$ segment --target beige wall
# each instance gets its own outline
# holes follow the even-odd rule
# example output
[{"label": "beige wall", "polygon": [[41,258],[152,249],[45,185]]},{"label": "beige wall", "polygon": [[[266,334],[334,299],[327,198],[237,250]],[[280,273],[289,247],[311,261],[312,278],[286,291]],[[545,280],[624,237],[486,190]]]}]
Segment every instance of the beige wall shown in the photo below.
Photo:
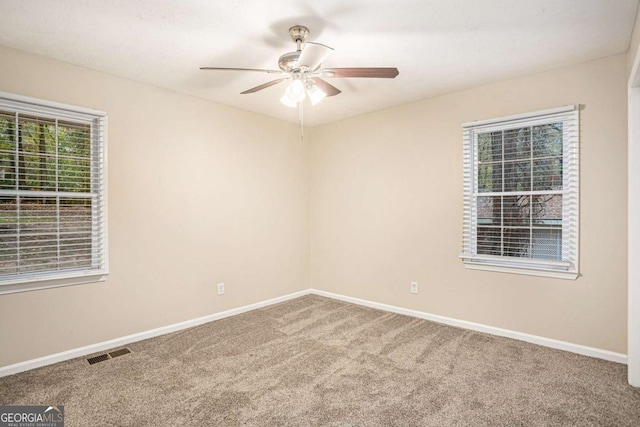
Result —
[{"label": "beige wall", "polygon": [[[210,314],[308,288],[308,144],[300,141],[298,126],[40,57],[0,47],[0,90],[103,110],[109,113],[109,212],[110,278],[102,283],[0,296],[0,362],[2,366]],[[216,282],[226,282],[226,295],[217,297]]]},{"label": "beige wall", "polygon": [[[622,353],[627,351],[627,164],[626,55],[622,54],[596,61],[468,90],[311,129],[311,284],[314,288]],[[581,276],[575,281],[466,270],[460,260],[462,225],[462,146],[461,123],[567,105],[582,104],[581,121]],[[409,294],[409,282],[419,281],[419,295]]]}]

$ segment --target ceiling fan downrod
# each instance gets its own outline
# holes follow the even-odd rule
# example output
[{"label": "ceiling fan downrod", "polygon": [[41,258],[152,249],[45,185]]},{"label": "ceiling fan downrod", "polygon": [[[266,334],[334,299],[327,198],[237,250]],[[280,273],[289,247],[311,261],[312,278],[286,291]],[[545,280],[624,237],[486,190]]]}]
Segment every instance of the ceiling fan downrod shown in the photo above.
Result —
[{"label": "ceiling fan downrod", "polygon": [[309,34],[309,31],[307,27],[299,25],[297,25],[290,27],[289,32],[292,39],[296,44],[297,52],[301,52],[303,43],[305,42]]}]

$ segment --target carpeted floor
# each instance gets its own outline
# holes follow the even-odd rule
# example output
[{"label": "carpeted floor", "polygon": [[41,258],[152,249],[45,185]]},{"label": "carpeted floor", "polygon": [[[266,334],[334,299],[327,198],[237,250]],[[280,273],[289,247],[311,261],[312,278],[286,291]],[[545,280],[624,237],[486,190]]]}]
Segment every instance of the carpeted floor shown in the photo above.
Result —
[{"label": "carpeted floor", "polygon": [[640,426],[640,391],[627,385],[626,366],[512,340],[464,330],[316,296],[305,296],[288,302],[129,345],[133,353],[89,366],[84,357],[0,379],[0,404],[64,404],[66,426],[216,426],[236,425],[257,426],[452,426]]}]

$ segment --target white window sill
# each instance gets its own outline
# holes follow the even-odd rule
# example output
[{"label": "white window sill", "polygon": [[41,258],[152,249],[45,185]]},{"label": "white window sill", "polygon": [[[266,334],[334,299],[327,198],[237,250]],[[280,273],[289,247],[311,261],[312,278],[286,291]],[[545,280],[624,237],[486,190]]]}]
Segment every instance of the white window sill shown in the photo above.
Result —
[{"label": "white window sill", "polygon": [[574,271],[568,271],[545,269],[541,268],[514,266],[494,264],[487,262],[477,262],[464,260],[464,264],[467,269],[488,271],[524,275],[563,279],[568,280],[576,280],[578,276],[578,272]]},{"label": "white window sill", "polygon": [[105,281],[108,274],[108,271],[93,271],[89,272],[70,273],[58,275],[35,275],[27,277],[23,277],[2,281],[0,281],[0,295],[24,292],[44,289],[77,285]]}]

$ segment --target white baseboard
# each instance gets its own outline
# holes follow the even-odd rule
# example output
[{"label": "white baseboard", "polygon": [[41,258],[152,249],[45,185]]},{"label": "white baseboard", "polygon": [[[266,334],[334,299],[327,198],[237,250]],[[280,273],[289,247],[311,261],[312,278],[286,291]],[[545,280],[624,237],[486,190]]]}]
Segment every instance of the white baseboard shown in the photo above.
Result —
[{"label": "white baseboard", "polygon": [[102,351],[125,345],[130,343],[185,329],[206,323],[236,315],[310,294],[310,290],[305,290],[233,309],[166,326],[86,346],[14,364],[0,367],[0,377],[6,376],[48,365]]},{"label": "white baseboard", "polygon": [[313,294],[386,311],[410,316],[475,331],[506,337],[539,345],[624,364],[627,364],[627,355],[557,340],[494,327],[419,311],[342,295],[314,289],[308,289],[252,304],[178,323],[94,344],[34,359],[6,366],[0,368],[0,377],[11,375],[40,367],[122,346],[130,343],[185,329],[229,317],[310,294]]},{"label": "white baseboard", "polygon": [[552,348],[623,364],[627,364],[627,355],[610,351],[528,334],[467,321],[447,317],[376,302],[366,300],[319,290],[311,289],[309,293],[359,305],[414,317],[461,328],[514,339]]}]

